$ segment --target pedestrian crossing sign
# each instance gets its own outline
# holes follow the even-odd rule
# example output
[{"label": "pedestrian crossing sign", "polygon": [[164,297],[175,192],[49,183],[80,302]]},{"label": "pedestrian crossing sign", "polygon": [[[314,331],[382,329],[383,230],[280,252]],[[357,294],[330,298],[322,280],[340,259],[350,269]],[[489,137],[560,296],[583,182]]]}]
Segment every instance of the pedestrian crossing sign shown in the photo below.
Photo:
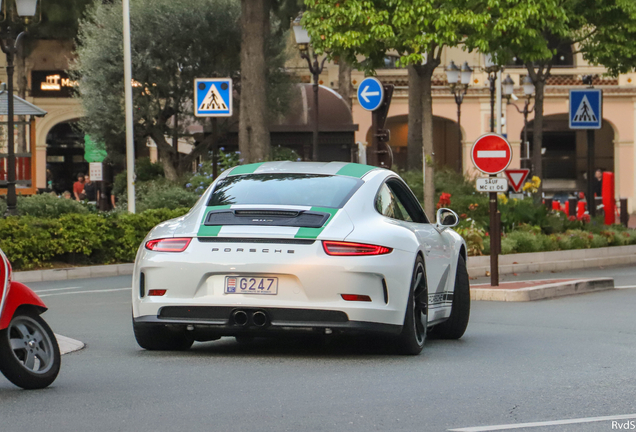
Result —
[{"label": "pedestrian crossing sign", "polygon": [[569,123],[570,129],[600,129],[602,125],[602,91],[599,89],[578,89],[576,90],[570,90],[570,100]]},{"label": "pedestrian crossing sign", "polygon": [[228,117],[232,116],[232,79],[228,78],[200,78],[195,80],[194,93],[194,114],[198,117]]}]

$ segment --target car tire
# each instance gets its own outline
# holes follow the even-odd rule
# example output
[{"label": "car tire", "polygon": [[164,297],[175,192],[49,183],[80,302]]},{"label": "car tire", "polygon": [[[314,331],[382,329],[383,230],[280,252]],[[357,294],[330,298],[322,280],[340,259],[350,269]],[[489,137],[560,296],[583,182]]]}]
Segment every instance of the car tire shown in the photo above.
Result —
[{"label": "car tire", "polygon": [[435,326],[431,331],[434,336],[441,339],[458,339],[462,337],[467,327],[470,314],[470,290],[469,279],[465,259],[460,255],[458,262],[451,313],[449,317],[446,321]]},{"label": "car tire", "polygon": [[181,351],[189,349],[194,342],[194,337],[184,329],[175,329],[159,324],[147,324],[135,323],[133,320],[133,328],[135,337],[137,342],[140,347],[146,350],[171,351]]},{"label": "car tire", "polygon": [[428,293],[425,268],[423,258],[418,255],[413,272],[403,327],[401,333],[398,338],[398,352],[405,355],[418,355],[422,351],[427,335],[428,311]]},{"label": "car tire", "polygon": [[[23,309],[17,312],[11,321],[8,328],[0,331],[0,371],[15,385],[24,389],[42,389],[53,383],[59,373],[61,361],[61,357],[58,343],[52,330],[36,311]],[[23,341],[25,347],[21,346]]]}]

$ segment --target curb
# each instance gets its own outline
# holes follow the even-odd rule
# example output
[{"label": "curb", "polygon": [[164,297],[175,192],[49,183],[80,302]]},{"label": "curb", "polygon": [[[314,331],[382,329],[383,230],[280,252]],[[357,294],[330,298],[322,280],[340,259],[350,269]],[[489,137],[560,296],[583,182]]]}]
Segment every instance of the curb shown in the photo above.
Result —
[{"label": "curb", "polygon": [[483,288],[471,287],[471,300],[480,301],[492,301],[519,302],[532,301],[601,291],[610,290],[614,290],[614,282],[613,278],[597,278],[595,279],[585,279],[541,285],[531,287],[515,289]]},{"label": "curb", "polygon": [[73,352],[78,351],[86,347],[83,342],[73,339],[57,334],[55,334],[58,344],[60,350],[60,354],[63,355]]},{"label": "curb", "polygon": [[[504,274],[572,270],[586,268],[636,264],[636,245],[628,245],[589,249],[511,254],[499,256],[499,273]],[[467,268],[471,277],[480,277],[486,275],[490,272],[489,256],[475,256],[468,259]]]},{"label": "curb", "polygon": [[123,275],[132,275],[134,264],[130,263],[128,264],[120,264],[96,266],[77,267],[57,269],[28,271],[14,272],[12,279],[17,282],[25,283],[34,282],[63,280],[107,277]]}]

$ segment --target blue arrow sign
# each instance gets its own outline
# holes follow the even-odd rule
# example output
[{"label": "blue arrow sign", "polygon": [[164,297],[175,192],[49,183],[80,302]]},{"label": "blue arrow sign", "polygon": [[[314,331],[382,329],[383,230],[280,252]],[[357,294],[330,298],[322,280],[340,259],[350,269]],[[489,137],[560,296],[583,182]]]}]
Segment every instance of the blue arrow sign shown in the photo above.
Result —
[{"label": "blue arrow sign", "polygon": [[569,117],[569,125],[570,129],[601,129],[602,123],[602,90],[598,89],[578,89],[576,90],[570,90]]},{"label": "blue arrow sign", "polygon": [[232,116],[232,80],[229,78],[203,78],[195,80],[194,95],[194,114],[198,117],[228,117]]},{"label": "blue arrow sign", "polygon": [[384,89],[382,83],[376,78],[371,77],[363,80],[358,87],[357,96],[360,106],[367,111],[374,111],[380,107],[384,99]]}]

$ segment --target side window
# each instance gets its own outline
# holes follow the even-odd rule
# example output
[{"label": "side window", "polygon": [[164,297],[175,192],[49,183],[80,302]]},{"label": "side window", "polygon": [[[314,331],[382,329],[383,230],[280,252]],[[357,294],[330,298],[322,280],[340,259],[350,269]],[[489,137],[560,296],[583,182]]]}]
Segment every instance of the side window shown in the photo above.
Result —
[{"label": "side window", "polygon": [[375,205],[378,212],[387,217],[399,220],[412,222],[412,219],[404,206],[391,190],[385,182],[380,189],[376,197],[376,201]]},{"label": "side window", "polygon": [[428,219],[425,214],[421,206],[409,188],[405,185],[403,181],[397,178],[389,178],[386,183],[400,204],[403,211],[408,214],[411,220],[418,223],[429,223]]}]

